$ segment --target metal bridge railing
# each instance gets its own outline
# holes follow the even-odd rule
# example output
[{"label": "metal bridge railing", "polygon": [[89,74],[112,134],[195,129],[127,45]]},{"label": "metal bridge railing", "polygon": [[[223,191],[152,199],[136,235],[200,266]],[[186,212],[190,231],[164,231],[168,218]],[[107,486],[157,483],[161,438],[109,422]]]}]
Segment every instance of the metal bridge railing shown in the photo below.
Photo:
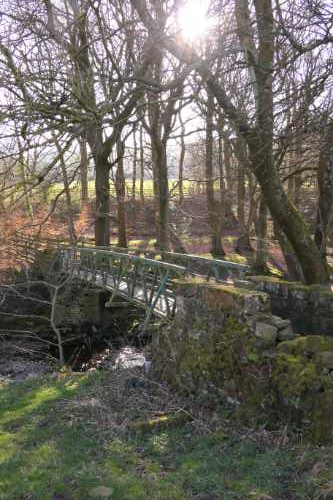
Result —
[{"label": "metal bridge railing", "polygon": [[59,247],[57,251],[59,261],[62,269],[67,273],[108,290],[112,292],[109,302],[110,305],[116,295],[122,296],[131,302],[135,303],[146,309],[146,323],[154,312],[161,316],[172,316],[175,312],[175,295],[171,285],[171,280],[188,274],[186,268],[176,265],[109,250],[102,250],[95,248]]},{"label": "metal bridge railing", "polygon": [[[157,260],[159,262],[165,262],[185,267],[190,275],[204,277],[208,280],[212,278],[221,281],[228,281],[229,278],[233,278],[242,279],[249,270],[251,266],[230,261],[200,256],[193,254],[184,254],[157,250],[128,248],[122,248],[113,246],[103,247],[103,249],[119,252],[123,254],[139,256],[145,258]],[[97,248],[89,245],[84,248]]]},{"label": "metal bridge railing", "polygon": [[20,258],[32,263],[38,251],[49,248],[53,249],[60,265],[60,269],[69,274],[85,281],[90,282],[111,292],[110,306],[117,294],[146,309],[146,324],[149,320],[153,312],[161,316],[174,316],[176,305],[175,292],[172,280],[176,278],[187,276],[198,276],[207,280],[213,279],[225,282],[231,277],[242,278],[250,266],[232,262],[178,253],[136,249],[124,249],[116,247],[72,246],[65,242],[55,239],[37,239],[26,235],[18,234],[14,241]]}]

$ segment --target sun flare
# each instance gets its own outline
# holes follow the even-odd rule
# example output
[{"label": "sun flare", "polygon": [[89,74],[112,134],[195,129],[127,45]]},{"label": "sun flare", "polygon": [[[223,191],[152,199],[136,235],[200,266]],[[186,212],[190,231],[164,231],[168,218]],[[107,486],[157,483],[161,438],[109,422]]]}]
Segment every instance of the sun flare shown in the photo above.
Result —
[{"label": "sun flare", "polygon": [[194,42],[205,37],[210,24],[210,20],[208,16],[208,12],[209,0],[188,0],[186,4],[182,8],[178,14],[178,23],[181,34],[187,41]]}]

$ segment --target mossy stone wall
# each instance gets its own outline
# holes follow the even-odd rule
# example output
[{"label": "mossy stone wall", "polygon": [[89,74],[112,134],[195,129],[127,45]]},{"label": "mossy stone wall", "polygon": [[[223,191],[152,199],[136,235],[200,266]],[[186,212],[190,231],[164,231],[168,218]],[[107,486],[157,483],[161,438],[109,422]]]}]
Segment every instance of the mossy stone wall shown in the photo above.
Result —
[{"label": "mossy stone wall", "polygon": [[290,318],[294,329],[297,333],[320,334],[333,337],[333,292],[317,285],[312,286],[308,286],[295,282],[290,282],[270,277],[260,276],[248,277],[248,279],[257,290],[267,293],[271,297],[272,312],[285,318]]},{"label": "mossy stone wall", "polygon": [[163,377],[180,391],[191,395],[199,401],[214,405],[226,400],[234,404],[241,419],[273,425],[280,420],[302,428],[306,436],[319,442],[329,440],[333,442],[333,414],[331,410],[333,390],[333,339],[317,336],[296,336],[289,322],[271,313],[269,296],[265,293],[188,279],[178,282],[176,319],[170,324],[163,327],[153,340],[152,352],[154,365]]}]

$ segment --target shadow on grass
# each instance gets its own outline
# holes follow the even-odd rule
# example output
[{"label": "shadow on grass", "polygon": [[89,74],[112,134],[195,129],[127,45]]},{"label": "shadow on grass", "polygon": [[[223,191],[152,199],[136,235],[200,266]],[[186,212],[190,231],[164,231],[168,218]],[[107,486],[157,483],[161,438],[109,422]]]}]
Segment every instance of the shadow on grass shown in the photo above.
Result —
[{"label": "shadow on grass", "polygon": [[297,461],[298,452],[294,449],[269,449],[248,438],[232,438],[220,433],[200,435],[189,424],[165,430],[138,434],[126,432],[116,433],[113,429],[101,428],[88,408],[75,411],[75,402],[88,395],[94,405],[92,394],[97,394],[108,375],[95,373],[81,376],[68,375],[57,379],[45,378],[0,388],[0,500],[79,500],[91,498],[96,487],[104,486],[109,493],[111,500],[186,500],[203,498],[227,500],[255,498],[294,499],[316,498],[314,483],[300,476]]}]

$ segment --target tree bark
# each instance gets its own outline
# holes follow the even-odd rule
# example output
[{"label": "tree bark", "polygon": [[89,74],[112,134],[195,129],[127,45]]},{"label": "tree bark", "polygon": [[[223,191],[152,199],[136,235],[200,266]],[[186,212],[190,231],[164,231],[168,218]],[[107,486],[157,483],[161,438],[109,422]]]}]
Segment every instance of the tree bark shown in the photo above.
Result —
[{"label": "tree bark", "polygon": [[30,199],[30,191],[27,183],[24,156],[22,146],[18,138],[19,154],[19,167],[21,179],[21,181],[24,193],[24,197],[27,210],[28,213],[31,220],[35,219],[34,218],[33,209]]},{"label": "tree bark", "polygon": [[274,227],[274,232],[279,242],[280,247],[282,251],[287,268],[289,278],[294,281],[298,281],[299,280],[303,281],[299,264],[295,253],[289,242],[282,231],[279,229],[277,224],[275,222]]},{"label": "tree bark", "polygon": [[158,203],[159,207],[158,214],[158,226],[159,238],[158,245],[161,250],[165,251],[169,250],[169,232],[168,228],[169,216],[169,196],[168,175],[166,145],[163,141],[158,141],[155,144],[158,187]]},{"label": "tree bark", "polygon": [[327,125],[320,153],[318,164],[317,177],[319,196],[316,223],[314,239],[322,257],[327,264],[326,250],[329,226],[332,219],[333,195],[333,121],[331,120]]},{"label": "tree bark", "polygon": [[81,209],[88,204],[89,200],[88,177],[88,164],[87,145],[85,139],[81,138],[79,141],[80,147],[80,172],[81,194]]},{"label": "tree bark", "polygon": [[143,135],[143,127],[141,124],[140,129],[139,137],[140,149],[140,199],[143,206],[144,203],[144,156]]},{"label": "tree bark", "polygon": [[134,147],[133,154],[133,162],[132,181],[132,190],[131,197],[133,201],[135,201],[136,195],[136,187],[137,167],[137,145],[136,136],[136,132],[134,129],[133,138]]},{"label": "tree bark", "polygon": [[184,193],[183,180],[184,162],[186,149],[185,148],[185,142],[184,138],[185,130],[184,122],[183,124],[181,113],[179,113],[179,119],[181,126],[181,135],[180,139],[181,143],[180,155],[179,164],[179,201],[180,205],[182,205],[184,201]]},{"label": "tree bark", "polygon": [[[150,136],[151,143],[153,175],[155,208],[156,234],[157,246],[160,250],[165,251],[169,250],[169,233],[168,229],[169,217],[169,195],[168,174],[167,155],[166,150],[169,133],[166,124],[171,118],[166,116],[166,111],[162,112],[161,103],[156,102],[156,95],[150,92],[148,94],[148,107],[149,125],[148,132]],[[162,62],[161,58],[162,54],[157,54],[154,70],[155,78],[160,79],[160,74]]]},{"label": "tree bark", "polygon": [[219,127],[218,144],[218,165],[219,181],[220,203],[220,210],[219,223],[220,227],[219,231],[222,236],[223,233],[226,213],[226,193],[224,173],[223,154],[223,142],[222,137],[223,123],[223,119],[221,113],[218,120]]},{"label": "tree bark", "polygon": [[221,226],[219,223],[217,211],[217,205],[214,194],[213,165],[213,124],[214,102],[214,98],[211,92],[207,91],[208,97],[207,101],[206,122],[205,158],[206,195],[207,208],[208,214],[208,219],[211,235],[211,248],[210,252],[212,255],[217,257],[226,255],[222,247],[221,236]]},{"label": "tree bark", "polygon": [[95,244],[98,246],[110,246],[110,200],[109,196],[110,190],[110,183],[109,179],[110,169],[110,164],[106,156],[98,154],[95,157],[95,163],[96,177],[95,181],[96,203],[95,239]]},{"label": "tree bark", "polygon": [[225,217],[226,221],[229,221],[229,224],[232,228],[237,222],[237,221],[232,209],[232,201],[233,197],[232,195],[233,187],[233,183],[231,161],[231,147],[229,142],[225,138],[223,141],[224,166],[225,168],[226,188],[225,209]]},{"label": "tree bark", "polygon": [[246,177],[245,175],[249,168],[248,161],[247,146],[243,137],[238,133],[234,148],[237,161],[237,214],[239,234],[235,247],[236,252],[243,254],[253,253],[253,249],[250,242],[249,234],[251,222],[251,206],[250,210],[248,222],[245,221],[245,200],[246,190],[245,181]]},{"label": "tree bark", "polygon": [[65,161],[62,149],[58,141],[54,135],[54,141],[58,152],[60,165],[62,173],[66,203],[68,227],[69,234],[69,238],[71,243],[75,243],[77,238],[76,237],[75,227],[73,217],[72,202],[71,200],[70,185],[67,173]]},{"label": "tree bark", "polygon": [[125,182],[123,162],[124,152],[124,143],[118,138],[117,145],[117,154],[118,162],[117,160],[116,182],[115,182],[117,202],[118,228],[118,246],[122,248],[127,248],[126,222],[125,201]]},{"label": "tree bark", "polygon": [[255,274],[262,275],[268,274],[269,271],[267,265],[267,206],[263,196],[262,196],[260,200],[258,214],[257,225],[257,246],[255,260],[253,267],[253,271]]}]

